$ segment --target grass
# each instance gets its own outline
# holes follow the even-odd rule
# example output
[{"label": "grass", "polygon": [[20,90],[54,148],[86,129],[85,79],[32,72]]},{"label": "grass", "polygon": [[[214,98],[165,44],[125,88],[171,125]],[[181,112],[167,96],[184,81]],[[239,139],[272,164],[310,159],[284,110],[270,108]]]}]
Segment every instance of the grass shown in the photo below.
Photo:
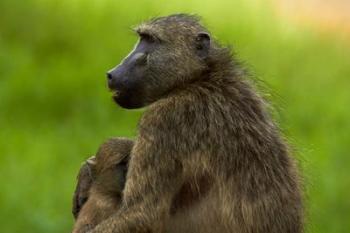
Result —
[{"label": "grass", "polygon": [[348,170],[350,162],[349,152],[350,110],[347,106],[350,99],[350,45],[345,43],[338,34],[320,34],[307,28],[291,24],[276,17],[269,6],[257,0],[215,1],[184,0],[165,3],[159,0],[117,2],[110,0],[81,0],[69,1],[39,0],[21,1],[1,0],[0,5],[0,180],[2,186],[0,194],[0,206],[1,232],[68,232],[72,227],[71,200],[77,170],[84,159],[95,152],[100,143],[110,136],[135,136],[136,124],[143,110],[128,111],[115,107],[105,86],[105,72],[116,64],[132,47],[136,39],[129,28],[142,20],[155,16],[178,12],[199,13],[215,36],[224,43],[232,44],[239,56],[263,83],[263,90],[271,94],[270,99],[276,108],[275,117],[294,148],[306,178],[307,210],[307,232],[324,233],[346,233],[350,228],[350,177]]}]

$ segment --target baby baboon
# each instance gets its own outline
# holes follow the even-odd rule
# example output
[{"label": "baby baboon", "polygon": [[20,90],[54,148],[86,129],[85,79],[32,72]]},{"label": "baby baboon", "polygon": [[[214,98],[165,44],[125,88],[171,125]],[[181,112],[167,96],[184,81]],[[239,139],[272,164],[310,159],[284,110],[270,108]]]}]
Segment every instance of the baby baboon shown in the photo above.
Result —
[{"label": "baby baboon", "polygon": [[121,205],[121,197],[125,182],[125,178],[129,156],[133,143],[131,140],[120,138],[116,139],[111,139],[101,145],[95,157],[89,159],[81,168],[78,177],[78,182],[73,201],[73,214],[76,219],[73,229],[73,233],[81,233],[86,232],[92,229],[103,220],[117,212]]},{"label": "baby baboon", "polygon": [[162,232],[203,233],[224,232],[247,233],[279,233],[283,232],[296,233],[302,232],[302,201],[298,174],[295,162],[289,155],[287,146],[268,113],[266,105],[249,82],[247,75],[228,49],[213,41],[207,30],[201,25],[196,17],[183,14],[178,14],[154,19],[140,25],[136,30],[140,37],[140,41],[135,48],[121,64],[108,73],[108,85],[114,93],[114,100],[123,108],[137,108],[149,105],[139,123],[139,132],[131,151],[126,181],[121,206],[118,211],[91,231],[95,233]]}]

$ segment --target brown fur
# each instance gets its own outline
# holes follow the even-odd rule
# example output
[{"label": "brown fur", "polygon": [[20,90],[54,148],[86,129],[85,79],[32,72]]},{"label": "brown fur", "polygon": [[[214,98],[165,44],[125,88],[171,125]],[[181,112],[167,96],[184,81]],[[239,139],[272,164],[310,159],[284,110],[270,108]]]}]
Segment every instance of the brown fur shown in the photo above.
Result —
[{"label": "brown fur", "polygon": [[[73,233],[85,232],[92,229],[100,223],[118,211],[121,206],[122,198],[122,193],[125,182],[124,176],[126,175],[129,156],[133,143],[131,140],[120,138],[114,138],[101,145],[97,155],[90,158],[84,163],[79,172],[77,185],[73,199],[73,214],[76,220],[73,229]],[[174,198],[171,209],[171,213],[176,213],[177,211],[195,204],[206,191],[209,186],[209,180],[203,178],[198,180],[199,185],[195,187],[188,181]]]},{"label": "brown fur", "polygon": [[109,140],[100,146],[100,148],[95,157],[89,159],[82,167],[79,173],[77,186],[73,201],[73,213],[76,219],[73,229],[73,233],[82,233],[92,229],[103,220],[105,220],[119,209],[121,205],[122,192],[125,182],[125,176],[127,168],[127,163],[131,149],[133,145],[132,140],[121,138],[116,139],[114,138]]},{"label": "brown fur", "polygon": [[[265,103],[250,83],[244,71],[231,55],[230,50],[212,41],[208,57],[200,59],[195,55],[193,46],[197,34],[202,31],[207,31],[195,17],[181,14],[158,18],[142,24],[137,30],[152,33],[162,41],[163,45],[160,50],[149,57],[150,66],[156,66],[157,70],[148,84],[159,88],[158,92],[148,93],[149,97],[146,102],[150,104],[139,123],[139,132],[131,152],[121,209],[90,232],[98,233],[174,232],[191,233],[197,232],[206,233],[220,232],[249,233],[302,233],[302,202],[299,178],[295,161],[289,154],[287,146],[270,116]],[[179,204],[174,200],[182,200]]]}]

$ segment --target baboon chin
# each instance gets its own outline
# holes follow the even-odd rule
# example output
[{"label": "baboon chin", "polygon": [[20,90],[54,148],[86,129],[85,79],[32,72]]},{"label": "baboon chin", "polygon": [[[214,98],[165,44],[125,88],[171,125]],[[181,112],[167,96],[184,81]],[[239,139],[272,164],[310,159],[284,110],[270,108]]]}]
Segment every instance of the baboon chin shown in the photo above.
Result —
[{"label": "baboon chin", "polygon": [[[114,100],[124,108],[136,108],[148,106],[138,124],[138,133],[130,151],[125,185],[120,199],[116,205],[112,200],[109,206],[118,206],[121,201],[121,207],[94,228],[91,233],[139,233],[143,232],[192,233],[283,233],[301,233],[303,229],[303,207],[300,180],[295,159],[291,156],[287,145],[268,111],[267,105],[255,88],[245,70],[233,55],[230,49],[219,44],[199,21],[197,16],[183,14],[177,14],[164,17],[155,18],[143,23],[135,29],[140,39],[134,50],[115,68],[107,73],[108,86],[115,93]],[[91,197],[86,202],[100,203]],[[106,196],[116,198],[119,194]],[[95,190],[94,181],[90,190]],[[103,185],[104,189],[108,189],[109,185]]]}]

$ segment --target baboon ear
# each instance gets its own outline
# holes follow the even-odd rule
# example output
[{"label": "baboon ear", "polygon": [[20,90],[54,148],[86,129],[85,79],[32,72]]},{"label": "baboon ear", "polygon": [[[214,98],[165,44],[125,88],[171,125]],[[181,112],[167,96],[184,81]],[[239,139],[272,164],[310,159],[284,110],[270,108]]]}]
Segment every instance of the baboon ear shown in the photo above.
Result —
[{"label": "baboon ear", "polygon": [[206,32],[201,32],[197,34],[196,41],[196,49],[197,53],[200,58],[205,58],[208,56],[210,48],[210,35]]}]

